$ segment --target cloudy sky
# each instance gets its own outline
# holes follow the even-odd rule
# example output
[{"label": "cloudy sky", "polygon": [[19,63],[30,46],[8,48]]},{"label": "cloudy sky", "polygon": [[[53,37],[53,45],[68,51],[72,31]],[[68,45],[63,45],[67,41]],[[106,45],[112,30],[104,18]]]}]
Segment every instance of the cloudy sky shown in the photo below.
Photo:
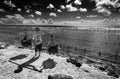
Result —
[{"label": "cloudy sky", "polygon": [[46,20],[51,19],[58,22],[68,21],[89,20],[94,20],[111,19],[119,19],[120,13],[120,0],[1,0],[0,3],[0,23],[30,23],[39,22],[42,18],[42,21]]}]

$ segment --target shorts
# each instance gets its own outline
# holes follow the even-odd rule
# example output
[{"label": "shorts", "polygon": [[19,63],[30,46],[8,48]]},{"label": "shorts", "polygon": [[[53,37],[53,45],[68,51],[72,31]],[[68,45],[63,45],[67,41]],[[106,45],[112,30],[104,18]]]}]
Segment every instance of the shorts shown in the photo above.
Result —
[{"label": "shorts", "polygon": [[41,44],[35,45],[35,52],[42,51],[42,42]]}]

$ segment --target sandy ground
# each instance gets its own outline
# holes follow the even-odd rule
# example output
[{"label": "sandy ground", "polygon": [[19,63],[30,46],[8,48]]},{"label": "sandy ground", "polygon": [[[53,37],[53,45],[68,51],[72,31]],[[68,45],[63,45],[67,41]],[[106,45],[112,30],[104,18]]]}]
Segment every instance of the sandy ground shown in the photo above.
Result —
[{"label": "sandy ground", "polygon": [[[37,72],[29,69],[24,68],[22,72],[15,74],[14,71],[17,67],[18,66],[14,64],[9,62],[9,59],[12,57],[22,54],[26,54],[27,56],[27,58],[22,59],[14,61],[18,63],[23,63],[27,61],[33,57],[34,55],[34,51],[29,49],[19,49],[14,46],[10,46],[6,49],[0,49],[0,79],[48,79],[48,75],[61,74],[67,75],[72,77],[74,79],[117,79],[117,78],[110,76],[107,75],[106,72],[103,72],[93,66],[91,66],[85,63],[84,62],[80,68],[78,68],[72,64],[71,63],[67,63],[66,61],[67,57],[58,56],[54,55],[50,55],[44,51],[41,54],[40,58],[34,62],[30,64],[33,65],[37,68],[39,69],[41,66],[42,62],[48,59],[49,58],[54,59],[55,62],[57,62],[56,66],[52,69],[44,69],[42,73]],[[88,72],[85,71],[87,70]]]}]

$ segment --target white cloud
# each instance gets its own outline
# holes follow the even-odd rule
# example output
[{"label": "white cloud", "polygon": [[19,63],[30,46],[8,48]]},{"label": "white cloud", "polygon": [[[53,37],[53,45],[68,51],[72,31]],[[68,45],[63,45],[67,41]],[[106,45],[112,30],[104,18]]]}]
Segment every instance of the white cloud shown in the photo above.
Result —
[{"label": "white cloud", "polygon": [[23,21],[24,17],[22,15],[18,14],[14,14],[14,17],[20,21]]},{"label": "white cloud", "polygon": [[79,5],[81,5],[82,4],[80,0],[75,0],[74,4]]},{"label": "white cloud", "polygon": [[23,24],[35,24],[36,22],[36,20],[30,19],[25,19],[23,22]]},{"label": "white cloud", "polygon": [[96,9],[95,10],[100,13],[102,13],[107,15],[111,15],[113,13],[111,11],[115,10],[115,8],[120,8],[120,5],[119,0],[95,0],[96,2]]},{"label": "white cloud", "polygon": [[59,9],[56,11],[61,12],[63,12]]},{"label": "white cloud", "polygon": [[49,6],[47,6],[47,8],[52,9],[54,8],[53,4],[49,4]]},{"label": "white cloud", "polygon": [[48,19],[47,23],[49,24],[53,24],[54,23],[53,19],[49,18],[51,19]]},{"label": "white cloud", "polygon": [[36,15],[40,15],[43,14],[39,11],[36,11],[35,13]]},{"label": "white cloud", "polygon": [[14,3],[13,4],[11,0],[8,1],[6,0],[4,2],[4,4],[8,5],[8,6],[13,8],[16,7]]},{"label": "white cloud", "polygon": [[65,9],[65,6],[63,5],[60,6],[61,9]]},{"label": "white cloud", "polygon": [[28,16],[33,18],[34,16],[35,15],[31,14]]},{"label": "white cloud", "polygon": [[10,19],[14,17],[15,16],[10,15],[6,15],[7,18]]},{"label": "white cloud", "polygon": [[85,8],[80,8],[79,11],[82,12],[87,12],[87,9]]},{"label": "white cloud", "polygon": [[52,17],[57,17],[57,14],[52,12],[53,13],[48,14]]},{"label": "white cloud", "polygon": [[[36,19],[28,19],[30,18],[27,19],[22,16],[23,15],[17,14],[13,14],[15,15],[6,15],[6,18],[0,18],[0,23],[5,24],[42,24],[43,23],[43,20],[38,19],[40,18]],[[28,16],[35,16],[32,14],[30,15]],[[48,23],[47,22],[45,19],[44,22]]]},{"label": "white cloud", "polygon": [[10,20],[13,19],[20,20],[18,21],[23,21],[24,17],[19,14],[16,14],[12,15],[6,15],[6,18]]},{"label": "white cloud", "polygon": [[24,7],[26,11],[26,13],[30,13],[31,10],[32,12],[30,4],[29,6],[24,6]]},{"label": "white cloud", "polygon": [[17,11],[21,12],[21,8],[17,8]]},{"label": "white cloud", "polygon": [[82,17],[78,16],[77,15],[76,19],[80,19]]},{"label": "white cloud", "polygon": [[72,0],[68,0],[66,1],[67,3],[71,1]]},{"label": "white cloud", "polygon": [[103,7],[99,6],[95,9],[98,13],[102,13],[109,16],[110,15],[112,14],[111,11]]},{"label": "white cloud", "polygon": [[86,17],[90,18],[93,17],[98,17],[98,15],[90,15]]},{"label": "white cloud", "polygon": [[78,11],[78,9],[77,8],[72,6],[72,4],[68,4],[70,5],[66,5],[66,9],[69,11],[73,12],[74,11]]},{"label": "white cloud", "polygon": [[30,13],[30,10],[26,10],[27,13]]},{"label": "white cloud", "polygon": [[0,12],[7,12],[3,9],[0,9]]},{"label": "white cloud", "polygon": [[1,18],[0,21],[3,21],[4,24],[22,24],[25,19],[24,17],[19,14],[16,14],[12,15],[6,15],[6,17],[5,18]]},{"label": "white cloud", "polygon": [[41,23],[45,24],[43,23],[47,23],[47,20],[46,19],[42,19],[41,22]]},{"label": "white cloud", "polygon": [[[110,26],[116,24],[116,22],[114,20],[109,20],[109,19],[100,19],[100,20],[85,20],[85,19],[81,19],[76,21],[64,21],[60,23],[64,23],[69,25],[73,25],[73,26],[80,26],[81,25],[81,26],[92,26],[92,28],[98,28],[96,26],[99,26],[101,28],[101,26]],[[83,27],[83,28],[89,28],[89,27]],[[95,26],[95,27],[94,26]],[[90,28],[91,28],[91,27]]]}]

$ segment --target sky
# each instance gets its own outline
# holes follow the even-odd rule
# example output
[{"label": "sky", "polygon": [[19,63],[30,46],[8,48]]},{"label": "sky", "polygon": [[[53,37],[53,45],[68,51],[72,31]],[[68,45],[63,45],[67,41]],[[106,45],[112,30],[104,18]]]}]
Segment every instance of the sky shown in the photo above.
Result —
[{"label": "sky", "polygon": [[52,22],[79,22],[83,21],[87,22],[94,21],[98,20],[98,22],[101,21],[106,21],[107,18],[107,21],[111,22],[111,20],[114,21],[119,21],[120,11],[120,0],[1,0],[0,3],[0,24],[39,24],[40,22],[45,23],[49,21]]}]

